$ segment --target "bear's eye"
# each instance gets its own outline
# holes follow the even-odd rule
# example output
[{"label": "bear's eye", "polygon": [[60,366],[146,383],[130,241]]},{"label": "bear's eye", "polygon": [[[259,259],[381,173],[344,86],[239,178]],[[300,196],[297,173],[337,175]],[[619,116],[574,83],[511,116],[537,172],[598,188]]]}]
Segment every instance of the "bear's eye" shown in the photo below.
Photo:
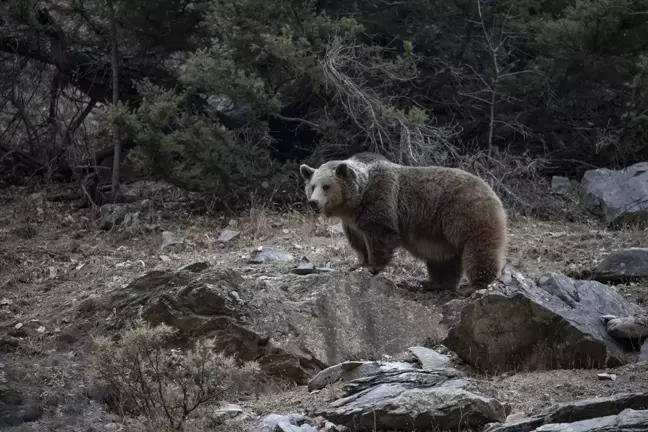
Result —
[{"label": "bear's eye", "polygon": [[323,185],[322,188],[324,191],[328,191],[330,189],[330,185]]}]

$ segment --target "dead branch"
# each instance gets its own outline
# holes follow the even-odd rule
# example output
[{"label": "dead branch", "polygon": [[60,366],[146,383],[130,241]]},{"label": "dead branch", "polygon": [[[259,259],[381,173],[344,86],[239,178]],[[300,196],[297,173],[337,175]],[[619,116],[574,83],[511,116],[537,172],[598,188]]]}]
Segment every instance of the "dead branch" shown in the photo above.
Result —
[{"label": "dead branch", "polygon": [[381,92],[379,88],[372,87],[367,84],[367,76],[382,73],[387,81],[404,81],[414,79],[415,75],[410,76],[404,75],[395,67],[387,62],[377,65],[361,60],[363,47],[335,36],[329,43],[326,54],[320,62],[328,89],[333,94],[333,101],[341,106],[349,120],[361,130],[371,150],[389,155],[392,160],[408,164],[422,164],[431,160],[440,163],[443,159],[459,157],[450,141],[457,133],[454,127],[435,127],[431,121],[423,123],[413,121],[402,110],[398,110],[391,101],[394,97]]}]

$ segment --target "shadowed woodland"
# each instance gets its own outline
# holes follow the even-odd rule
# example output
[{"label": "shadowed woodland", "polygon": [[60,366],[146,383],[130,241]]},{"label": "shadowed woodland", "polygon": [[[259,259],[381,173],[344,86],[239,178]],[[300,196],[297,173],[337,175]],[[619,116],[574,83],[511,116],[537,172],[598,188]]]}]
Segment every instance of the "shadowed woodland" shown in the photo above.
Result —
[{"label": "shadowed woodland", "polygon": [[[295,162],[316,162],[365,150],[377,151],[400,163],[457,165],[484,176],[509,203],[525,211],[534,210],[517,183],[557,173],[578,176],[587,168],[624,166],[646,157],[648,39],[645,3],[637,0],[515,1],[478,0],[404,1],[395,0],[341,1],[229,0],[148,2],[143,0],[83,1],[2,1],[0,20],[0,172],[2,185],[30,182],[77,182],[82,206],[111,202],[110,177],[129,179],[128,175],[155,175],[188,191],[209,193],[221,202],[240,203],[258,192],[276,202],[298,201]],[[115,149],[122,164],[114,164]]]}]

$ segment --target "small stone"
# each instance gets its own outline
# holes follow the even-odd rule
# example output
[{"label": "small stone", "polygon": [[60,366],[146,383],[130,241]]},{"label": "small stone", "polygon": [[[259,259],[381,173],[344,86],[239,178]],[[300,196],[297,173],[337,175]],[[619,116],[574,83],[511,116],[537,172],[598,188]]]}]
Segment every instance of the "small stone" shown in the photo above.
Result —
[{"label": "small stone", "polygon": [[609,380],[613,381],[616,380],[617,376],[616,374],[601,373],[597,375],[599,380]]},{"label": "small stone", "polygon": [[302,257],[298,266],[292,270],[292,273],[300,275],[305,275],[312,274],[316,272],[316,268],[315,265],[310,262],[306,256]]},{"label": "small stone", "polygon": [[507,416],[506,420],[507,424],[509,422],[514,422],[522,419],[527,417],[527,415],[523,412],[516,412]]},{"label": "small stone", "polygon": [[240,304],[244,304],[243,300],[240,298],[239,294],[235,291],[230,291],[229,294],[236,302]]},{"label": "small stone", "polygon": [[210,263],[206,261],[199,261],[201,262],[197,262],[189,264],[188,264],[179,268],[178,271],[186,271],[194,273],[200,273],[210,267]]},{"label": "small stone", "polygon": [[3,299],[0,299],[0,306],[5,306],[12,305],[13,303],[13,301],[5,298],[1,298]]},{"label": "small stone", "polygon": [[294,258],[291,254],[273,247],[269,247],[265,248],[261,246],[253,251],[248,258],[248,263],[257,264],[268,262],[288,262],[293,260]]},{"label": "small stone", "polygon": [[160,248],[162,250],[169,246],[169,245],[176,243],[173,233],[169,231],[163,231],[162,234],[162,244]]},{"label": "small stone", "polygon": [[559,176],[553,176],[551,182],[551,191],[553,194],[566,196],[571,194],[573,190],[573,187],[570,181],[567,177]]},{"label": "small stone", "polygon": [[344,233],[342,224],[340,221],[338,224],[332,225],[328,227],[328,231],[333,234],[339,235]]},{"label": "small stone", "polygon": [[240,234],[239,231],[228,229],[224,229],[221,233],[217,241],[221,243],[228,243],[235,238]]},{"label": "small stone", "polygon": [[421,365],[422,370],[429,370],[442,369],[448,366],[450,360],[448,356],[431,349],[419,346],[415,346],[408,349]]}]

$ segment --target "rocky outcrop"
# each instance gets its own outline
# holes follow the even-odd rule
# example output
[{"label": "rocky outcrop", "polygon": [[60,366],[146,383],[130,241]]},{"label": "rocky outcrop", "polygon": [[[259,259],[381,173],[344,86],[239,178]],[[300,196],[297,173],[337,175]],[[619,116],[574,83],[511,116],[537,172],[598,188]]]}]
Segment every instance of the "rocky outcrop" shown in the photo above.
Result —
[{"label": "rocky outcrop", "polygon": [[501,424],[493,424],[483,432],[530,432],[539,431],[590,432],[623,431],[631,431],[648,430],[648,401],[648,393],[623,393],[612,396],[579,400],[572,402],[557,404],[528,417]]},{"label": "rocky outcrop", "polygon": [[113,331],[121,328],[135,317],[141,308],[143,317],[152,324],[165,323],[179,329],[177,344],[205,337],[215,338],[218,350],[245,360],[257,360],[265,371],[305,385],[314,374],[330,365],[352,358],[398,353],[410,346],[420,344],[429,337],[443,337],[444,328],[439,326],[440,314],[431,307],[405,297],[406,292],[396,288],[394,283],[385,277],[369,278],[362,274],[346,273],[342,277],[334,272],[304,276],[289,274],[273,277],[253,276],[246,279],[235,271],[209,269],[203,263],[176,271],[152,271],[95,302],[100,309],[94,312],[103,314],[103,322]]},{"label": "rocky outcrop", "polygon": [[645,226],[648,221],[648,162],[642,162],[626,168],[622,170],[598,169],[586,171],[581,181],[580,188],[580,194],[581,200],[586,209],[599,216],[609,225],[636,224]]},{"label": "rocky outcrop", "polygon": [[601,282],[624,283],[630,281],[648,278],[648,248],[631,248],[627,249],[614,251],[607,255],[595,268],[591,277]]},{"label": "rocky outcrop", "polygon": [[616,415],[603,417],[571,423],[548,424],[537,429],[534,429],[538,432],[631,432],[644,431],[648,430],[648,410],[636,411],[638,410],[627,409]]},{"label": "rocky outcrop", "polygon": [[459,322],[450,330],[444,344],[471,365],[488,371],[527,370],[562,368],[584,368],[617,366],[636,359],[636,354],[608,334],[606,326],[601,319],[602,315],[631,316],[640,313],[640,308],[624,299],[612,288],[595,281],[574,280],[560,274],[550,273],[543,275],[536,280],[528,278],[508,266],[499,282],[491,290],[475,293],[463,308]]},{"label": "rocky outcrop", "polygon": [[477,428],[492,422],[501,422],[506,418],[507,408],[494,397],[494,392],[484,384],[465,377],[458,371],[449,367],[435,370],[424,370],[413,367],[407,369],[397,366],[390,368],[385,366],[374,374],[350,380],[344,387],[344,397],[315,413],[335,424],[347,427],[355,431],[405,430],[463,430],[469,428]]}]

